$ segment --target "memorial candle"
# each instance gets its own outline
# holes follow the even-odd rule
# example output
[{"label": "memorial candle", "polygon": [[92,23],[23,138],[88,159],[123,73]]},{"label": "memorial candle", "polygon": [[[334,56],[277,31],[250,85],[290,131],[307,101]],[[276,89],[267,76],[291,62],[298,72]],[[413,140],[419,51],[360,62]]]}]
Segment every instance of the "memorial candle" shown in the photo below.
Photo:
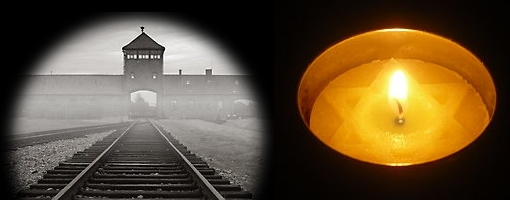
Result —
[{"label": "memorial candle", "polygon": [[[468,145],[479,136],[490,122],[495,104],[495,89],[487,72],[477,75],[480,80],[470,82],[466,77],[443,65],[450,62],[437,62],[436,53],[429,62],[426,57],[410,56],[398,53],[388,56],[387,60],[380,56],[374,56],[375,59],[350,68],[324,82],[318,81],[318,85],[325,84],[315,95],[312,103],[308,104],[309,114],[307,124],[315,136],[334,150],[353,158],[372,163],[388,165],[408,165],[429,162],[453,154]],[[306,88],[303,84],[311,84],[310,80],[321,78],[307,73],[300,86],[300,106],[304,105],[304,101],[311,97],[311,87]],[[415,31],[398,29],[395,33],[402,31],[415,37],[431,37],[441,41],[446,40],[437,36]],[[382,37],[409,42],[411,39],[390,34]],[[481,93],[471,83],[477,83],[477,87],[488,90]],[[319,57],[312,65],[323,62],[324,57]],[[434,52],[434,49],[413,49],[415,51],[422,52],[428,50]],[[452,60],[472,59],[472,57],[460,59],[457,54]],[[480,61],[474,70],[479,71],[482,66]],[[368,51],[374,51],[371,46],[364,43]],[[471,66],[466,65],[464,70],[469,71]],[[466,73],[472,80],[471,73]],[[373,37],[368,40],[374,42]],[[301,108],[302,113],[307,110]],[[444,48],[449,46],[438,46]],[[408,46],[403,47],[412,49]]]}]

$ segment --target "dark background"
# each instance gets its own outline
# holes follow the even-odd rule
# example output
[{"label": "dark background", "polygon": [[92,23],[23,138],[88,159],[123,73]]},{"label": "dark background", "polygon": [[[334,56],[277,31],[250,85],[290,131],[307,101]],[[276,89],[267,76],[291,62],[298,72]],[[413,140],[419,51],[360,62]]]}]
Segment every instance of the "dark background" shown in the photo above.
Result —
[{"label": "dark background", "polygon": [[[27,12],[6,12],[2,14],[3,22],[2,40],[1,42],[3,55],[2,76],[2,97],[4,101],[0,111],[3,124],[0,134],[0,148],[3,157],[8,144],[8,135],[11,124],[11,117],[17,102],[19,92],[23,87],[25,81],[21,75],[30,72],[47,51],[60,44],[60,39],[87,25],[93,24],[110,17],[135,16],[149,15],[158,18],[167,18],[173,21],[177,20],[181,22],[193,25],[216,40],[219,44],[224,45],[226,51],[233,53],[233,57],[237,59],[245,67],[242,71],[256,75],[252,81],[253,89],[262,94],[261,98],[263,107],[268,118],[272,119],[272,83],[263,78],[271,75],[271,61],[272,33],[270,26],[272,20],[269,16],[265,17],[258,11],[269,12],[261,10],[254,12],[247,12],[242,9],[221,11],[210,8],[204,11],[200,10],[195,12],[119,13],[80,12],[76,10],[58,7],[69,12],[62,12],[53,10],[41,9],[37,12],[25,10]],[[263,178],[261,183],[263,199],[271,199],[272,191],[271,167],[267,167],[266,173],[260,174]],[[10,178],[6,171],[6,166],[2,163],[0,170],[0,181],[4,192],[0,197],[9,199],[7,190],[10,183]],[[163,7],[169,5],[153,2],[127,2],[122,4],[137,7]],[[267,160],[271,159],[272,139],[268,132],[267,142]],[[74,2],[72,6],[78,7],[85,2],[78,3]],[[254,8],[259,8],[260,4],[249,4]],[[215,6],[228,6],[218,4]]]},{"label": "dark background", "polygon": [[[510,182],[509,177],[510,139],[507,127],[509,121],[508,93],[509,81],[507,69],[510,65],[510,31],[510,10],[502,4],[481,1],[477,3],[461,2],[456,3],[427,1],[411,1],[403,2],[383,1],[379,2],[361,1],[298,1],[278,1],[275,6],[275,20],[274,83],[275,89],[274,152],[274,191],[276,199],[473,199],[509,199]],[[300,117],[297,107],[297,91],[300,79],[309,64],[327,48],[349,37],[365,32],[384,28],[405,28],[422,30],[449,38],[470,50],[485,64],[491,74],[497,89],[497,106],[492,121],[482,135],[475,141],[459,152],[434,162],[405,167],[391,167],[365,163],[344,156],[324,145],[306,128]]]}]

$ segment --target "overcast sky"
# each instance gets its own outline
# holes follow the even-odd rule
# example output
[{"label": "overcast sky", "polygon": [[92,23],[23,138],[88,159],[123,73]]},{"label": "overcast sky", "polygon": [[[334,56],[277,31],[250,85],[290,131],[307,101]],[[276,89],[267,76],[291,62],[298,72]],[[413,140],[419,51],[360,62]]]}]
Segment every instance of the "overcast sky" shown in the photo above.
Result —
[{"label": "overcast sky", "polygon": [[95,21],[85,25],[79,29],[75,30],[70,34],[61,38],[36,66],[30,74],[123,74],[123,60],[122,47],[129,43],[141,33],[140,27],[145,26],[144,32],[158,43],[165,47],[164,58],[164,74],[177,74],[179,69],[183,69],[183,74],[205,74],[205,68],[212,68],[214,74],[218,75],[233,74],[246,74],[233,56],[230,56],[228,50],[222,46],[221,42],[213,38],[197,25],[191,24],[182,19],[175,18],[139,17],[118,17],[106,19],[102,21]]}]

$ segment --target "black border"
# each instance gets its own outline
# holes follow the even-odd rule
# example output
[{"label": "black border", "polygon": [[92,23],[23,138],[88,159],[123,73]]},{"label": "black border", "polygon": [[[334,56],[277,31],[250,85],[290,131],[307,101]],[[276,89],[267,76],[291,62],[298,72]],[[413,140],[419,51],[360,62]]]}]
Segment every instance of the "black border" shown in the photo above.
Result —
[{"label": "black border", "polygon": [[[506,127],[509,117],[508,96],[510,83],[507,76],[508,60],[510,42],[507,31],[510,25],[510,17],[503,4],[486,1],[465,2],[443,1],[303,1],[296,2],[278,1],[275,5],[275,63],[275,132],[274,137],[275,155],[274,182],[276,199],[468,199],[491,199],[497,197],[508,197],[509,168],[507,163],[510,157],[510,139]],[[423,30],[449,38],[462,45],[479,57],[491,73],[497,90],[497,100],[496,111],[490,124],[482,135],[474,142],[456,154],[434,162],[406,167],[392,167],[370,164],[355,160],[340,154],[327,147],[311,134],[302,121],[297,108],[297,91],[300,79],[309,64],[328,47],[357,34],[384,28],[405,28]]]},{"label": "black border", "polygon": [[[255,12],[246,12],[241,9],[234,11],[230,10],[224,11],[210,9],[205,11],[199,10],[191,13],[175,12],[159,12],[141,13],[137,12],[123,13],[97,12],[59,12],[48,10],[41,10],[37,12],[28,12],[24,15],[11,15],[6,13],[3,35],[3,48],[7,53],[3,55],[9,57],[4,69],[8,68],[9,72],[3,74],[9,78],[2,85],[6,94],[1,112],[3,116],[3,123],[0,144],[4,153],[8,145],[7,141],[12,121],[11,117],[14,111],[19,93],[26,82],[21,75],[29,73],[40,59],[44,57],[46,51],[50,51],[54,46],[59,44],[60,39],[87,25],[95,23],[107,18],[127,16],[150,16],[163,19],[178,20],[192,25],[204,31],[227,48],[226,50],[234,53],[234,57],[238,59],[242,65],[247,66],[243,70],[255,77],[251,81],[254,90],[261,95],[260,99],[268,119],[272,119],[272,84],[265,79],[270,73],[270,66],[269,62],[272,44],[269,18],[257,16],[263,13]],[[272,120],[268,120],[267,128],[266,155],[269,164],[261,175],[265,179],[260,183],[262,191],[262,199],[269,199],[272,181],[270,179],[270,170],[272,146],[272,139],[270,135]],[[6,173],[1,173],[1,178],[4,188],[10,188],[10,176]],[[4,164],[0,170],[6,171]],[[5,159],[5,155],[1,157]]]}]

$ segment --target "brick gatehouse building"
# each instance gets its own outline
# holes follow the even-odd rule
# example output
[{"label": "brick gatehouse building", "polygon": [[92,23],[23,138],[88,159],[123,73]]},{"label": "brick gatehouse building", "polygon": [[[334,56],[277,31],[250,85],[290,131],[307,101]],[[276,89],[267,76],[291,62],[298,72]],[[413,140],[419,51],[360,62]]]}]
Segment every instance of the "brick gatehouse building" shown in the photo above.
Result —
[{"label": "brick gatehouse building", "polygon": [[[204,68],[204,74],[198,75],[185,75],[180,68],[177,74],[163,74],[163,61],[165,48],[155,41],[144,32],[142,27],[141,34],[122,48],[124,63],[123,74],[115,75],[29,75],[27,86],[21,94],[18,113],[19,117],[34,118],[65,119],[94,119],[114,117],[138,117],[136,116],[182,119],[196,118],[205,119],[224,119],[236,116],[249,117],[259,116],[255,91],[250,88],[250,75],[213,75],[212,69]],[[146,90],[156,93],[157,101],[156,107],[131,102],[131,93],[141,90]]]}]

